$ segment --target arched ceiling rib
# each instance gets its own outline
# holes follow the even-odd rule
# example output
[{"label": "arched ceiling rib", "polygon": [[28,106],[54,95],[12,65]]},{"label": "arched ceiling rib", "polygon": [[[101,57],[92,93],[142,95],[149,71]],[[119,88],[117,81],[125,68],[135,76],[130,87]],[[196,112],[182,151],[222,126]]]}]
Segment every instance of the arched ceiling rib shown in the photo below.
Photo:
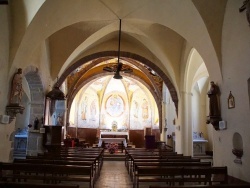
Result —
[{"label": "arched ceiling rib", "polygon": [[[206,12],[210,11],[216,14],[210,15],[214,19],[209,19],[203,8],[207,2],[201,3],[197,1],[170,0],[166,1],[157,0],[153,1],[144,0],[136,1],[132,0],[124,1],[95,0],[89,1],[77,0],[73,2],[65,0],[55,0],[44,2],[22,36],[19,36],[21,42],[14,44],[13,49],[17,48],[17,52],[12,54],[13,59],[12,69],[18,64],[24,66],[28,63],[35,51],[41,44],[44,41],[54,33],[73,24],[87,21],[100,22],[112,21],[117,22],[119,16],[126,22],[129,23],[136,22],[135,27],[141,30],[142,23],[149,23],[146,27],[147,31],[146,33],[150,33],[150,28],[155,28],[155,24],[164,26],[165,28],[169,28],[186,40],[199,51],[205,62],[209,72],[212,78],[221,79],[220,66],[218,55],[219,48],[215,41],[221,33],[221,24],[214,29],[208,25],[213,20],[219,17],[222,24],[223,11],[223,7],[225,8],[226,1],[219,3],[213,0],[213,7],[208,6]],[[147,34],[148,41],[143,44],[145,47],[155,43],[160,51],[166,51],[156,38],[152,38]],[[158,57],[162,63],[166,63],[166,57],[162,55]],[[170,63],[176,75],[178,67],[170,61]],[[20,10],[16,10],[13,14],[18,15]],[[131,30],[130,35],[135,34],[135,30]],[[163,36],[161,41],[168,41]],[[218,5],[215,12],[212,9]],[[175,56],[177,61],[181,57]],[[152,32],[157,33],[159,28]],[[151,48],[152,54],[156,53]],[[161,67],[159,62],[157,66]],[[167,69],[163,65],[162,68]],[[16,33],[20,32],[17,29]],[[179,79],[177,74],[176,79]]]}]

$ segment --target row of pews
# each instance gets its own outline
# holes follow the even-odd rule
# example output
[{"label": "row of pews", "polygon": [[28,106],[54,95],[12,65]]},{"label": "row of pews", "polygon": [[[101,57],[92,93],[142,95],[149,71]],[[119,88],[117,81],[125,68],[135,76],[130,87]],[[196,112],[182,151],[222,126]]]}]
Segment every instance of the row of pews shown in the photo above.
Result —
[{"label": "row of pews", "polygon": [[27,156],[26,159],[15,159],[12,163],[2,162],[0,164],[0,187],[26,187],[32,187],[51,188],[61,187],[64,188],[76,188],[80,186],[76,185],[63,185],[62,182],[73,182],[74,184],[77,182],[87,182],[89,188],[94,188],[94,185],[100,174],[102,168],[103,162],[104,148],[63,148],[60,150],[51,152],[47,152],[40,154],[37,156]]},{"label": "row of pews", "polygon": [[[125,153],[125,165],[133,183],[133,188],[140,188],[140,183],[147,182],[166,182],[168,186],[165,187],[165,188],[173,186],[182,186],[193,185],[200,186],[202,185],[207,186],[211,186],[215,184],[228,185],[228,178],[227,167],[223,166],[219,167],[212,166],[210,162],[201,162],[200,159],[189,156],[184,156],[175,152],[167,150],[157,150],[159,149],[149,150],[141,148],[126,148]],[[153,186],[150,188],[159,188]]]}]

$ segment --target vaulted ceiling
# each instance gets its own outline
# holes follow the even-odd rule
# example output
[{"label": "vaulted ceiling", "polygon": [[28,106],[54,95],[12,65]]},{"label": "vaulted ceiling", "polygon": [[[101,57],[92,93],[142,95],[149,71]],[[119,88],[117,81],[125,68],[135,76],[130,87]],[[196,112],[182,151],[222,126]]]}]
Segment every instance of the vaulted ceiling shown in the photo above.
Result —
[{"label": "vaulted ceiling", "polygon": [[160,0],[81,0],[70,1],[66,0],[55,0],[51,1],[38,0],[34,1],[10,1],[12,20],[11,52],[12,69],[17,65],[25,67],[32,61],[48,75],[48,79],[55,80],[58,76],[60,84],[68,77],[73,80],[72,73],[76,69],[83,67],[77,81],[73,82],[68,94],[74,96],[74,90],[79,89],[87,80],[96,78],[102,75],[111,74],[103,71],[103,66],[113,66],[113,59],[117,58],[119,25],[119,18],[122,22],[121,33],[121,60],[135,71],[127,76],[132,76],[148,84],[151,91],[160,99],[161,87],[159,83],[164,82],[168,88],[177,108],[181,82],[181,69],[186,52],[189,47],[195,48],[203,58],[210,76],[220,79],[221,71],[220,65],[221,61],[221,34],[227,0],[168,0],[164,1]]}]

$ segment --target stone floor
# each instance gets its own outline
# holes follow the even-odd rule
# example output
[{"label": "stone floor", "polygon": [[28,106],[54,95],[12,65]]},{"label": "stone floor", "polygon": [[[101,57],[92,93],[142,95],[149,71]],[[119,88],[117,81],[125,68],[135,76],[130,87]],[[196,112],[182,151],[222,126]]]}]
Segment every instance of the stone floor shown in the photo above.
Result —
[{"label": "stone floor", "polygon": [[128,188],[132,187],[132,183],[129,176],[127,171],[125,167],[124,161],[104,161],[103,166],[103,170],[102,168],[101,174],[98,180],[95,185],[95,188]]},{"label": "stone floor", "polygon": [[[102,170],[99,178],[95,184],[95,188],[131,188],[133,187],[132,182],[129,176],[125,166],[124,161],[104,161]],[[161,184],[162,183],[140,183],[140,188],[149,188],[149,185],[166,185],[165,183]],[[77,183],[80,187],[81,188],[87,188],[88,186],[87,184],[83,183],[78,183],[77,181],[76,185]]]}]

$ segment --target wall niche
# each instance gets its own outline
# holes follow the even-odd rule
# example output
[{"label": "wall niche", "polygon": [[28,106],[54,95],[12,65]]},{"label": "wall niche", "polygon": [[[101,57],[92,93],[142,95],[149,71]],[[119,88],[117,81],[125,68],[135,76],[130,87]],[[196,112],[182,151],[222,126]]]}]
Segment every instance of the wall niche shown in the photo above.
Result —
[{"label": "wall niche", "polygon": [[243,144],[242,137],[239,133],[235,132],[233,136],[233,147],[232,152],[236,157],[237,158],[233,161],[238,164],[242,164],[242,160],[241,159],[243,155]]}]

